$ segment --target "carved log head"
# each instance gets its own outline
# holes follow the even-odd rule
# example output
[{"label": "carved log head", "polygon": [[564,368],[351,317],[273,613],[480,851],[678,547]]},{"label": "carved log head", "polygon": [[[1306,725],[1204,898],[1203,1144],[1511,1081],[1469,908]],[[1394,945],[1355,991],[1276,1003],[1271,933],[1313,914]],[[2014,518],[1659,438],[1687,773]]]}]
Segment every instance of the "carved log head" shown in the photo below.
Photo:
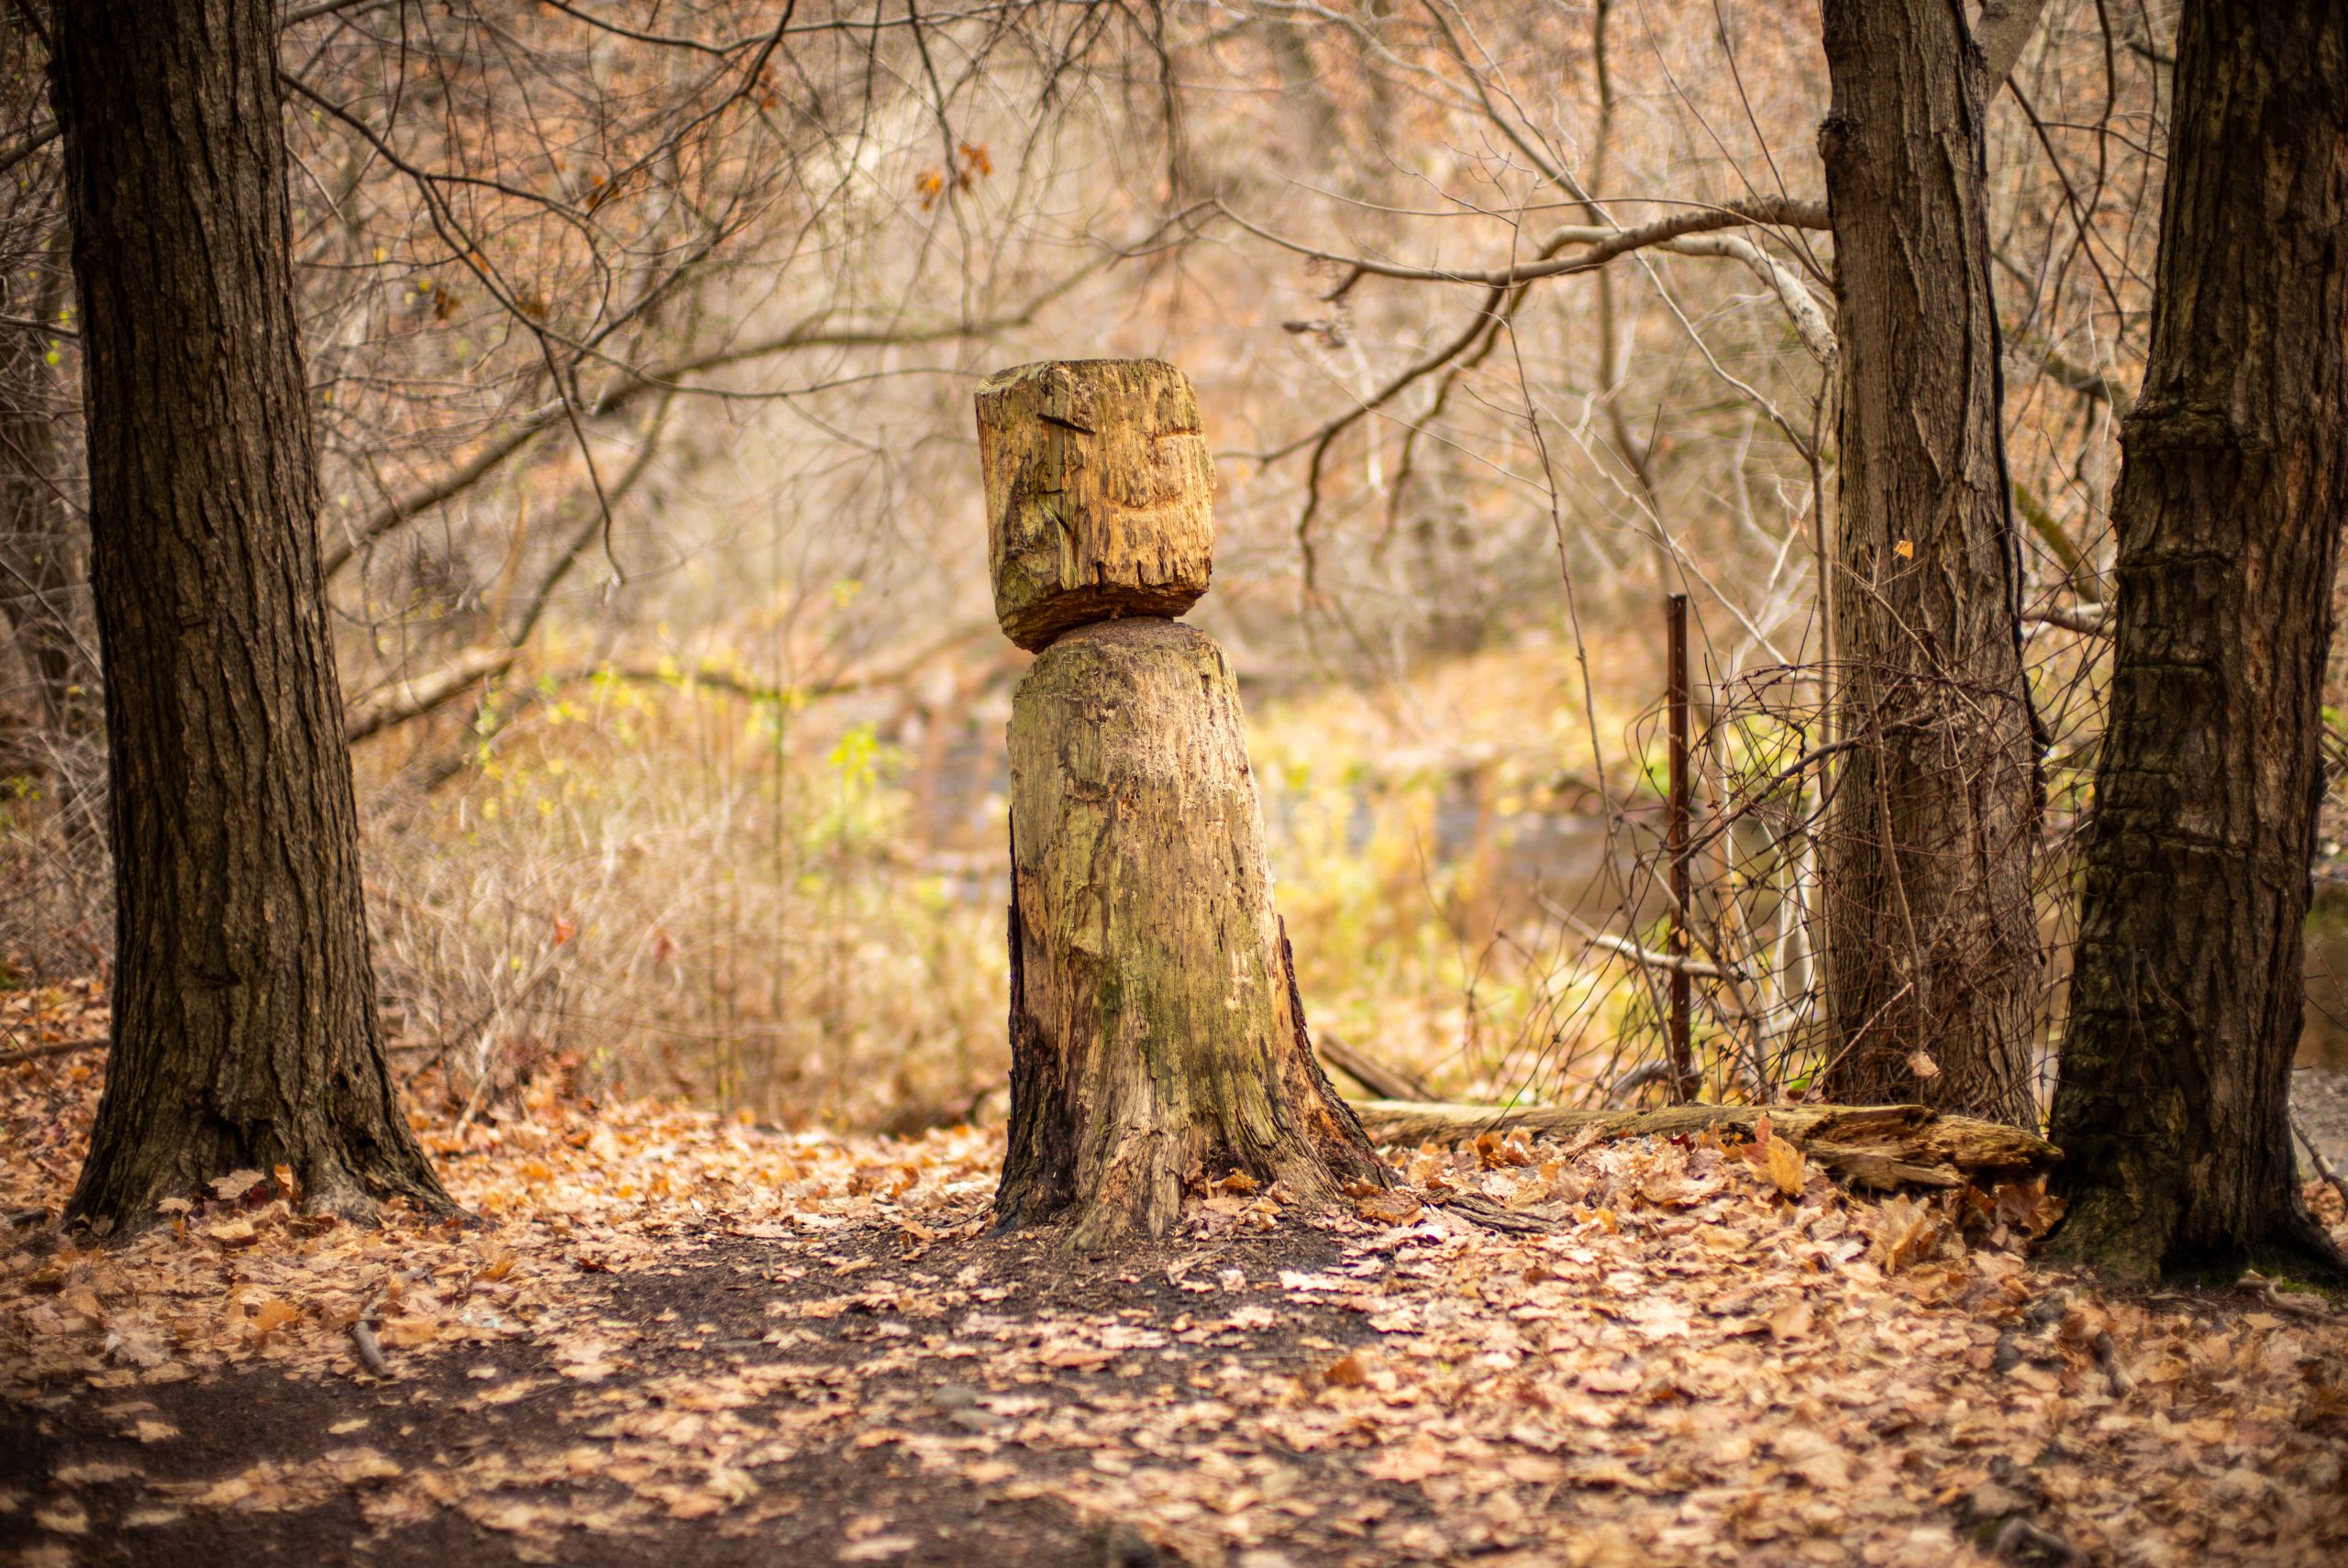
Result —
[{"label": "carved log head", "polygon": [[1038,651],[1072,626],[1130,615],[1178,616],[1209,587],[1213,540],[1212,466],[1194,395],[1184,373],[1167,361],[1145,360],[1045,361],[1001,372],[982,381],[977,395],[977,420],[990,525],[990,550],[997,614],[1007,635],[1021,647]]}]

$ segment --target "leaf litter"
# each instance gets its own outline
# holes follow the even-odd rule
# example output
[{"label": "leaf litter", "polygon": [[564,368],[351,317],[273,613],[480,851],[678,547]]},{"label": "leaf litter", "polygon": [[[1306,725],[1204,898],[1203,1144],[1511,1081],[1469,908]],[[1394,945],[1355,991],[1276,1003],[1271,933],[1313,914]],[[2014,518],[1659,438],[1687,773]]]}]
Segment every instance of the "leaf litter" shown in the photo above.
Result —
[{"label": "leaf litter", "polygon": [[[1074,1257],[1045,1236],[989,1233],[1000,1135],[961,1128],[901,1140],[773,1132],[671,1106],[589,1103],[537,1087],[513,1110],[422,1133],[474,1223],[437,1223],[394,1209],[378,1230],[303,1214],[287,1172],[238,1172],[119,1246],[85,1249],[40,1223],[16,1225],[0,1263],[0,1385],[20,1474],[0,1476],[0,1537],[31,1562],[80,1562],[108,1540],[322,1540],[375,1561],[512,1562],[665,1560],[689,1540],[812,1562],[964,1562],[1029,1536],[1062,1541],[1064,1561],[1164,1561],[1246,1568],[1474,1560],[1502,1564],[2115,1562],[2150,1565],[2336,1562],[2348,1541],[2348,1321],[2288,1293],[2121,1296],[2025,1261],[2060,1209],[2039,1187],[1858,1198],[1779,1139],[1556,1143],[1514,1135],[1392,1153],[1402,1186],[1317,1214],[1281,1189],[1204,1176],[1180,1234],[1124,1255]],[[61,1208],[97,1088],[94,1070],[25,1066],[0,1080],[0,1200],[16,1214]],[[231,1443],[261,1389],[301,1418]]]}]

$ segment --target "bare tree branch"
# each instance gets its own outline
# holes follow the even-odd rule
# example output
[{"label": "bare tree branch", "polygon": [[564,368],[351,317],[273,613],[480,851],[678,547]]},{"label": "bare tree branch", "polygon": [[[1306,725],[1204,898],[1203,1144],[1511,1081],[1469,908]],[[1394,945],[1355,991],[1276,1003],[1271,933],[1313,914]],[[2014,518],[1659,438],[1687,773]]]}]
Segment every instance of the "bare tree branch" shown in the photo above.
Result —
[{"label": "bare tree branch", "polygon": [[[615,377],[598,396],[577,411],[583,420],[621,412],[648,394],[660,391],[696,392],[684,379],[774,354],[817,348],[917,346],[965,337],[982,337],[1029,324],[1043,307],[1078,283],[1082,273],[1069,278],[1014,314],[977,322],[940,324],[927,328],[826,327],[820,317],[775,337],[682,358]],[[441,478],[383,504],[350,529],[346,537],[326,552],[324,568],[330,577],[360,552],[411,519],[469,491],[548,431],[566,424],[570,413],[564,400],[543,403]]]},{"label": "bare tree branch", "polygon": [[[1592,271],[1624,254],[1648,247],[1667,246],[1682,237],[1755,225],[1831,230],[1824,204],[1762,197],[1686,212],[1628,230],[1576,226],[1556,230],[1540,248],[1534,259],[1501,268],[1474,270],[1414,267],[1327,250],[1296,241],[1256,225],[1219,202],[1216,209],[1251,235],[1310,259],[1341,264],[1348,269],[1348,276],[1328,293],[1331,300],[1343,296],[1361,276],[1468,284],[1487,287],[1508,287],[1542,279]],[[1556,253],[1575,244],[1589,247],[1577,255],[1563,258]]]}]

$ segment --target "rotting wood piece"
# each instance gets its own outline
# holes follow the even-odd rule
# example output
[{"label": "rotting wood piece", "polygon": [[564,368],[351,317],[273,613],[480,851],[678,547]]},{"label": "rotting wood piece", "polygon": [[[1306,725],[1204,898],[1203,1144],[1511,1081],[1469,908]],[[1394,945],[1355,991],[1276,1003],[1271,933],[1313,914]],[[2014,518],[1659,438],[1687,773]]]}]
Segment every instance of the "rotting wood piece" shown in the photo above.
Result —
[{"label": "rotting wood piece", "polygon": [[998,618],[1013,644],[1035,652],[1074,625],[1133,615],[1176,616],[1190,608],[1208,589],[1213,544],[1213,468],[1194,393],[1180,370],[1160,360],[1091,360],[1030,364],[991,376],[978,389],[977,421],[990,529],[990,556]]},{"label": "rotting wood piece", "polygon": [[1315,1053],[1324,1065],[1346,1075],[1382,1099],[1401,1100],[1423,1100],[1429,1098],[1425,1088],[1420,1082],[1350,1046],[1335,1037],[1325,1032],[1312,1043]]},{"label": "rotting wood piece", "polygon": [[1017,688],[1009,734],[1013,839],[1012,1117],[996,1213],[1003,1225],[1069,1220],[1073,1245],[1090,1249],[1131,1235],[1163,1234],[1177,1216],[1187,1180],[1241,1172],[1311,1203],[1335,1200],[1346,1181],[1384,1183],[1369,1142],[1313,1058],[1271,889],[1235,679],[1215,643],[1197,628],[1155,617],[1095,624],[1068,632],[1044,652]]},{"label": "rotting wood piece", "polygon": [[1834,1174],[1861,1186],[1888,1189],[1900,1186],[1958,1187],[1973,1179],[2025,1176],[2059,1162],[2061,1151],[2035,1134],[2001,1123],[1935,1111],[1926,1106],[1677,1106],[1645,1111],[1539,1107],[1509,1109],[1469,1105],[1377,1100],[1352,1102],[1354,1111],[1371,1138],[1381,1144],[1451,1142],[1514,1128],[1565,1137],[1594,1130],[1606,1139],[1696,1134],[1704,1131],[1751,1136],[1766,1115],[1773,1136],[1783,1138]]}]

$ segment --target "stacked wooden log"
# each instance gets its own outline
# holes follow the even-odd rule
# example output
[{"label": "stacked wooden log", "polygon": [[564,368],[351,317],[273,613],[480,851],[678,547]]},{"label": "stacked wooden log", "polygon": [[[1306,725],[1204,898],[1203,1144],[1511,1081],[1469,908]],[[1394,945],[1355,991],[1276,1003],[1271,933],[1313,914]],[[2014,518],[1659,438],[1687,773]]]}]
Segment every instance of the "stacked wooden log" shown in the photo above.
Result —
[{"label": "stacked wooden log", "polygon": [[1219,647],[1204,632],[1173,620],[1206,591],[1213,564],[1212,469],[1194,395],[1180,370],[1157,360],[1031,364],[988,379],[977,395],[996,608],[1006,635],[1040,655],[1015,691],[1011,726],[1013,1107],[997,1217],[1004,1224],[1065,1220],[1082,1247],[1167,1230],[1190,1187],[1281,1183],[1300,1200],[1332,1199],[1346,1183],[1384,1180],[1366,1135],[1314,1061],[1273,895],[1235,680]]}]

